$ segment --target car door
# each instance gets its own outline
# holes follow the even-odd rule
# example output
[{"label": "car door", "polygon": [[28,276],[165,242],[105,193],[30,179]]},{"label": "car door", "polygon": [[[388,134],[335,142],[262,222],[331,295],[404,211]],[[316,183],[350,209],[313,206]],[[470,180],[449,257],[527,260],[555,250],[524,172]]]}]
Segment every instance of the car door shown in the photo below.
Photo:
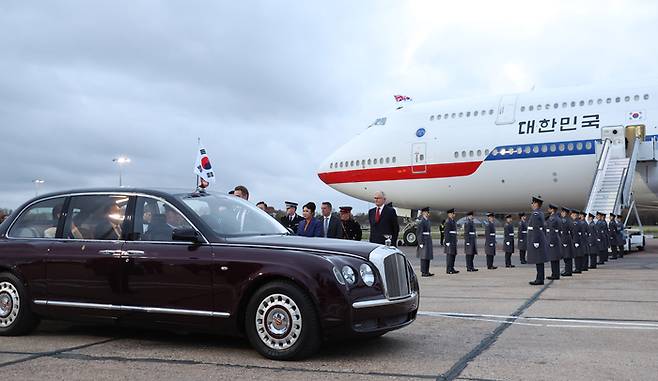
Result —
[{"label": "car door", "polygon": [[126,222],[125,218],[129,197],[121,194],[86,194],[72,196],[69,200],[62,231],[52,244],[46,260],[48,306],[53,308],[57,312],[73,311],[78,315],[87,315],[103,317],[118,317],[121,313],[119,306],[121,293],[123,288],[121,268]]},{"label": "car door", "polygon": [[147,196],[136,197],[134,208],[134,216],[129,240],[125,244],[123,250],[127,257],[123,264],[124,287],[122,297],[122,303],[130,313],[126,317],[131,319],[172,323],[208,327],[214,319],[221,316],[214,311],[212,293],[212,272],[213,258],[211,245],[205,244],[195,244],[191,242],[173,241],[172,236],[174,229],[195,229],[186,217],[175,207],[163,199]]}]

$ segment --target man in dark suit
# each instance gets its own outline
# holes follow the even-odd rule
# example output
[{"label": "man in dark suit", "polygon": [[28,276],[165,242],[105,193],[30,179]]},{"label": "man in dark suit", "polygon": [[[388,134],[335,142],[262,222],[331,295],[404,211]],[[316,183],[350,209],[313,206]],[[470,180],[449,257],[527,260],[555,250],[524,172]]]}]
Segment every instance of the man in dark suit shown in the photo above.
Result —
[{"label": "man in dark suit", "polygon": [[399,226],[395,209],[387,205],[386,204],[386,197],[383,191],[376,192],[374,198],[376,207],[369,210],[370,234],[370,242],[384,245],[386,240],[385,235],[390,235],[392,244],[396,246],[399,232]]},{"label": "man in dark suit", "polygon": [[317,219],[322,223],[323,229],[323,237],[328,238],[332,238],[339,239],[343,237],[342,225],[337,216],[332,214],[332,204],[329,202],[323,202],[321,205],[321,211],[322,215]]},{"label": "man in dark suit", "polygon": [[299,224],[303,219],[303,218],[296,213],[297,208],[298,204],[293,202],[285,201],[286,209],[286,215],[280,219],[280,223],[285,227],[290,230],[295,234],[296,234]]},{"label": "man in dark suit", "polygon": [[94,238],[102,240],[118,240],[122,238],[123,216],[124,212],[122,210],[115,202],[106,206],[104,215],[105,219],[96,225]]}]

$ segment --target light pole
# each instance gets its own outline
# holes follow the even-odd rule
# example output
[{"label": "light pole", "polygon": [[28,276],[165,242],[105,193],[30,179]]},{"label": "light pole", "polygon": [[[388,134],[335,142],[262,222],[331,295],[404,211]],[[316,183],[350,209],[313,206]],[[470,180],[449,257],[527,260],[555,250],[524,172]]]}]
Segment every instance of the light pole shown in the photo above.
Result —
[{"label": "light pole", "polygon": [[131,162],[130,158],[122,156],[117,158],[113,158],[112,162],[116,162],[119,168],[119,185],[121,188],[122,184],[122,164],[126,164]]},{"label": "light pole", "polygon": [[38,189],[40,185],[45,183],[45,180],[39,179],[35,179],[31,182],[33,182],[35,186],[35,197],[38,196]]}]

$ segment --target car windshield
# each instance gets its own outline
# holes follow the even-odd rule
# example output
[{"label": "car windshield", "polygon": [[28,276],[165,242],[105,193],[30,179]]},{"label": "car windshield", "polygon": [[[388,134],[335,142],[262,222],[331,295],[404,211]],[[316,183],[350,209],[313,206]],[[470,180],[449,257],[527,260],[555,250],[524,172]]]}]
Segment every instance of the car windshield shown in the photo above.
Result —
[{"label": "car windshield", "polygon": [[258,235],[280,235],[289,232],[273,217],[247,201],[235,196],[226,196],[209,193],[177,194],[176,196],[180,199],[195,213],[203,220],[219,235],[228,237]]}]

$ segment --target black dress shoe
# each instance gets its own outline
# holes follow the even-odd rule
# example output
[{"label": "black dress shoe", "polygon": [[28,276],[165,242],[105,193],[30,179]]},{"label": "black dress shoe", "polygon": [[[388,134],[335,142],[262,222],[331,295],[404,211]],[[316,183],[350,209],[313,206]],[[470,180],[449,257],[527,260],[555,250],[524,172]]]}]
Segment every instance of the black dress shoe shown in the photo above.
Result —
[{"label": "black dress shoe", "polygon": [[519,263],[523,264],[527,264],[527,261],[522,261]]},{"label": "black dress shoe", "polygon": [[466,271],[471,272],[476,272],[480,270],[476,268],[471,268],[473,269],[469,269]]},{"label": "black dress shoe", "polygon": [[424,273],[420,275],[423,277],[430,277],[435,275],[432,273]]},{"label": "black dress shoe", "polygon": [[543,285],[544,283],[544,281],[534,280],[536,281],[532,281],[528,283],[531,285]]},{"label": "black dress shoe", "polygon": [[496,266],[492,266],[490,267],[486,268],[492,270],[499,268]]},{"label": "black dress shoe", "polygon": [[558,280],[561,278],[558,276],[554,276],[550,275],[552,276],[547,277],[547,279],[552,280]]},{"label": "black dress shoe", "polygon": [[568,273],[564,272],[560,274],[562,275],[560,276],[567,277],[572,276],[572,273]]},{"label": "black dress shoe", "polygon": [[449,274],[456,274],[460,272],[456,270],[455,270],[447,270],[446,273]]},{"label": "black dress shoe", "polygon": [[504,267],[509,268],[515,268],[515,265],[507,265]]},{"label": "black dress shoe", "polygon": [[581,271],[579,270],[575,271],[573,271],[573,274],[581,274]]},{"label": "black dress shoe", "polygon": [[582,271],[585,272],[583,271],[588,271],[588,267],[584,267],[584,268],[580,270]]}]

